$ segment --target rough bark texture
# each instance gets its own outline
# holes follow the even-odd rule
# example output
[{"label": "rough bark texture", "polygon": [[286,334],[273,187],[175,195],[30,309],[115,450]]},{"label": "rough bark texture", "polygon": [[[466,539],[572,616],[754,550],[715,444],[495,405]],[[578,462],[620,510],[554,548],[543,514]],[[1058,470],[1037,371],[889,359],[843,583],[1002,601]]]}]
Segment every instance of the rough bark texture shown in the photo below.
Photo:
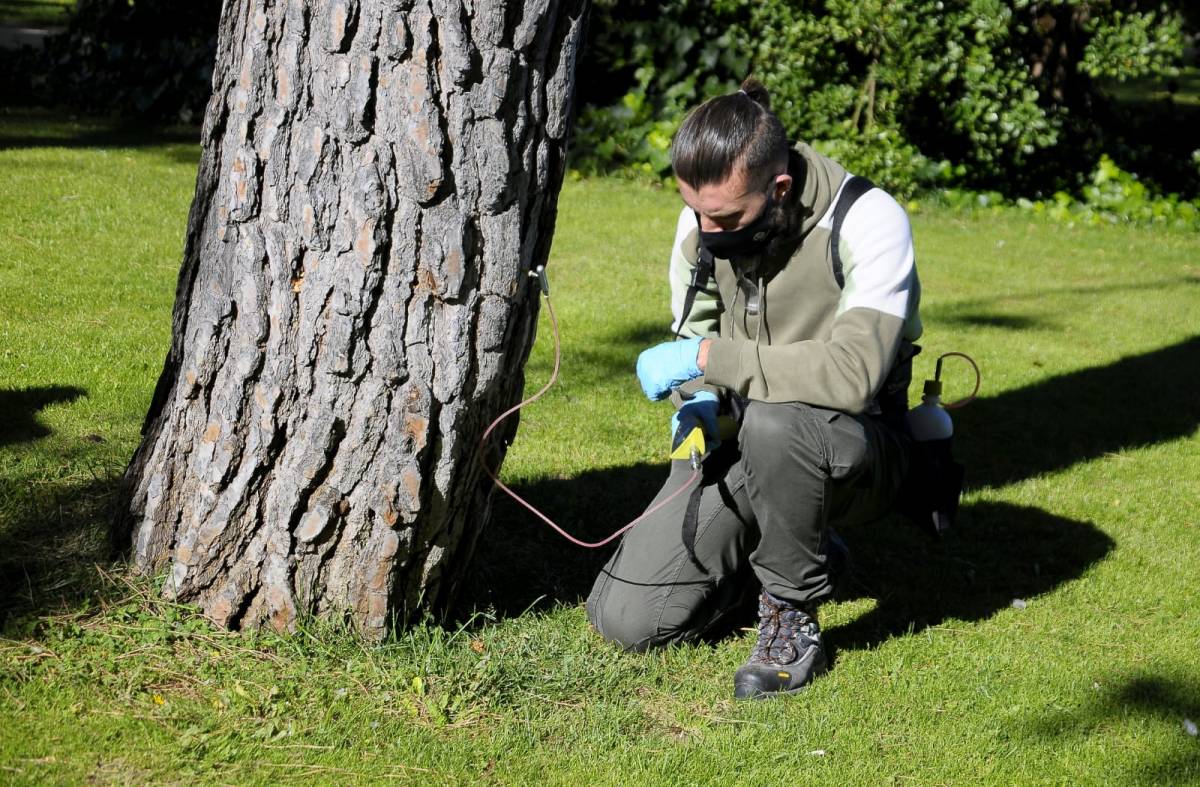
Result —
[{"label": "rough bark texture", "polygon": [[167,571],[166,593],[196,603],[221,625],[290,627],[300,614],[346,616],[370,637],[448,599],[486,518],[490,488],[476,461],[476,443],[485,425],[521,393],[538,304],[531,268],[545,262],[552,234],[585,0],[290,0],[226,0],[197,184],[174,309],[172,342],[125,485],[115,534],[144,573]]}]

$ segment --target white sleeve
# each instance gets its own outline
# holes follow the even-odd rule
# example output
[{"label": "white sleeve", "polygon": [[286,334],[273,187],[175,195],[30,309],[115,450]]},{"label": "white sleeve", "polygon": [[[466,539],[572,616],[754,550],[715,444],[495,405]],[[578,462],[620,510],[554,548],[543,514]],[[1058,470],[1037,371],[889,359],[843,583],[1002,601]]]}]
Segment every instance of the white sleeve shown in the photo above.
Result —
[{"label": "white sleeve", "polygon": [[877,187],[860,197],[846,214],[841,228],[839,250],[843,265],[845,285],[838,313],[857,308],[869,308],[907,321],[915,301],[916,280],[912,234],[906,211],[888,194]]}]

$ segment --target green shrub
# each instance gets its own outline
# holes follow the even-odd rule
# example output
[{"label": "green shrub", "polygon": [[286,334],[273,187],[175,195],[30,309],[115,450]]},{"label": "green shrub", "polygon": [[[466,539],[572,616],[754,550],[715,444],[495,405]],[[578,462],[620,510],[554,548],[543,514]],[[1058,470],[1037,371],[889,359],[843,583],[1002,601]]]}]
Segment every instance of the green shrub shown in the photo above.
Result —
[{"label": "green shrub", "polygon": [[661,176],[670,170],[669,146],[681,116],[677,113],[666,113],[654,107],[647,99],[645,88],[639,87],[625,94],[615,106],[603,108],[587,107],[581,112],[576,125],[576,139],[580,141],[573,166],[585,174],[597,174],[614,170],[627,172],[650,178]]},{"label": "green shrub", "polygon": [[578,79],[583,107],[576,121],[570,165],[585,174],[620,172],[651,179],[667,178],[670,172],[669,143],[687,110],[707,98],[734,90],[750,67],[749,56],[730,32],[736,10],[720,0],[666,0],[662,2],[598,0],[594,4],[588,45]]},{"label": "green shrub", "polygon": [[1019,198],[1014,201],[997,192],[975,192],[958,189],[944,189],[932,195],[937,203],[968,212],[980,210],[1004,210],[1016,207],[1069,224],[1135,224],[1200,230],[1200,200],[1185,200],[1176,195],[1160,195],[1133,174],[1122,169],[1107,155],[1103,155],[1078,195],[1060,191],[1043,200]]},{"label": "green shrub", "polygon": [[1094,80],[1170,73],[1181,59],[1185,37],[1180,6],[1147,7],[1132,0],[1096,4],[1073,0],[724,0],[670,0],[648,11],[645,2],[609,2],[598,7],[592,34],[593,69],[611,74],[605,90],[627,73],[629,90],[615,100],[587,94],[573,154],[576,166],[589,172],[626,170],[661,178],[670,174],[662,138],[672,133],[684,111],[711,93],[729,90],[750,70],[771,90],[773,107],[792,136],[809,141],[901,196],[945,184],[1041,197],[1062,189],[1077,190],[1108,144],[1096,114],[1103,104]]},{"label": "green shrub", "polygon": [[886,188],[899,199],[907,199],[918,193],[944,185],[954,179],[955,170],[948,160],[932,161],[904,139],[897,130],[878,127],[844,137],[813,141],[817,150],[842,164],[850,171],[867,177],[877,184]]}]

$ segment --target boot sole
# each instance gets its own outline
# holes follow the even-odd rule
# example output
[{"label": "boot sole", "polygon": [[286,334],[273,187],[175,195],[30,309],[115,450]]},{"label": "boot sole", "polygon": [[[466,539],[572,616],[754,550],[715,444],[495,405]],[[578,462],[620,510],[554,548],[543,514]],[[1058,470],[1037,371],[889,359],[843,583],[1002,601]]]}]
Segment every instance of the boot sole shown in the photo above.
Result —
[{"label": "boot sole", "polygon": [[735,683],[734,700],[765,700],[781,695],[789,695],[799,693],[810,687],[813,681],[828,672],[828,664],[826,663],[818,670],[813,672],[806,682],[794,688],[774,691],[763,691],[756,688],[745,687],[753,693],[746,694],[742,693],[743,688]]}]

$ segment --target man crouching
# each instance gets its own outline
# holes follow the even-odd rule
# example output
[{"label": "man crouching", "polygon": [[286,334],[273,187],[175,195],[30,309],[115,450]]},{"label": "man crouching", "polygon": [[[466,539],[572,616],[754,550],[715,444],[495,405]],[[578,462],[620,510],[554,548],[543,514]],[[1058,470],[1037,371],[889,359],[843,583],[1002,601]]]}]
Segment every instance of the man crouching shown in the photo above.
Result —
[{"label": "man crouching", "polygon": [[[673,398],[677,422],[702,424],[710,448],[699,487],[676,498],[629,531],[597,579],[587,602],[588,617],[603,637],[635,650],[711,636],[729,628],[747,600],[758,594],[759,636],[749,659],[734,675],[735,697],[752,698],[799,690],[829,667],[817,618],[817,605],[830,595],[844,548],[831,527],[881,518],[893,504],[906,469],[908,442],[903,426],[912,344],[920,335],[919,288],[908,216],[891,196],[804,144],[790,146],[762,85],[749,79],[738,92],[709,100],[688,114],[671,144],[672,164],[683,202],[669,269],[677,339],[645,350],[636,363],[639,381],[650,400]],[[677,460],[656,502],[674,493],[692,475],[687,462]],[[719,443],[718,417],[728,415],[737,422],[736,436]]]}]

